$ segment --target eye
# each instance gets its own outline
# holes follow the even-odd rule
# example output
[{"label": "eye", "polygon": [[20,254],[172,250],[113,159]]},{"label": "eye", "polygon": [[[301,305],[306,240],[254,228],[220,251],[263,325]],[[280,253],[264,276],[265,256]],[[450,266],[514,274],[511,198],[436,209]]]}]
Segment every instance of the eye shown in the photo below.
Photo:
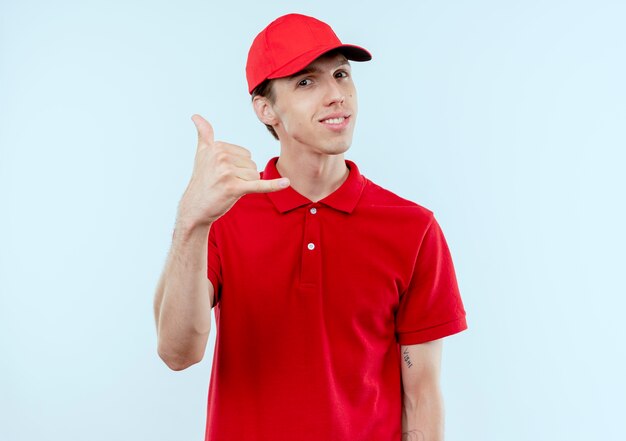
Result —
[{"label": "eye", "polygon": [[342,70],[337,72],[336,71],[335,77],[338,78],[343,78],[348,77],[348,72]]},{"label": "eye", "polygon": [[303,79],[298,82],[298,86],[306,86],[310,83],[305,83],[308,81],[310,82],[311,80],[307,78],[306,78],[304,79]]}]

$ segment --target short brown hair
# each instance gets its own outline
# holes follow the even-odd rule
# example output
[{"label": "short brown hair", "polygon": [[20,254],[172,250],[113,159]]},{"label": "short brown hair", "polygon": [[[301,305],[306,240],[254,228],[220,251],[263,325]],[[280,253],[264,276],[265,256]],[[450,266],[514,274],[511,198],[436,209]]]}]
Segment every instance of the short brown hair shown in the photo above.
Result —
[{"label": "short brown hair", "polygon": [[[253,90],[251,95],[251,99],[254,100],[255,96],[261,96],[267,98],[273,105],[275,98],[274,91],[272,85],[272,80],[266,79],[261,83]],[[267,129],[273,136],[277,141],[279,138],[273,127],[271,125],[265,124]]]}]

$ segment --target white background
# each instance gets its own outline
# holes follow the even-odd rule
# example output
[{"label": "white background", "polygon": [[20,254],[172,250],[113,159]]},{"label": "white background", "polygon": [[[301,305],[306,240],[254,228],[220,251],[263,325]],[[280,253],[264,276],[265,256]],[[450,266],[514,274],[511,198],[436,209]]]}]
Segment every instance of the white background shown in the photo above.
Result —
[{"label": "white background", "polygon": [[169,248],[177,205],[191,175],[197,135],[190,115],[198,112],[214,124],[217,139],[247,147],[260,168],[280,149],[250,108],[244,72],[247,50],[255,35],[274,18],[291,11],[313,15],[331,24],[343,41],[367,47],[373,54],[372,62],[352,64],[359,95],[359,118],[352,148],[346,153],[369,179],[434,211],[449,241],[470,329],[444,340],[443,373],[447,441],[623,440],[625,430],[624,296],[625,202],[626,5],[620,1],[448,1],[342,2],[80,1],[0,1],[0,440],[203,440],[214,334],[202,362],[182,372],[171,372],[158,357],[151,299]]}]

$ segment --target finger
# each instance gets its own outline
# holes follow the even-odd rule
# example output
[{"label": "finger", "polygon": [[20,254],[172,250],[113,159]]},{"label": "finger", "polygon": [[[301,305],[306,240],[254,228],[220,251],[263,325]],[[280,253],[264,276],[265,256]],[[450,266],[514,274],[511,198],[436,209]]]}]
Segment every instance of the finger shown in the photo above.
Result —
[{"label": "finger", "polygon": [[258,180],[258,175],[257,166],[255,162],[249,158],[247,157],[237,156],[233,156],[232,159],[232,164],[237,167],[250,169],[255,171],[257,174],[257,178]]},{"label": "finger", "polygon": [[191,118],[195,125],[198,133],[198,147],[202,144],[209,145],[213,144],[214,140],[214,132],[212,127],[210,123],[201,116],[195,113]]},{"label": "finger", "polygon": [[241,185],[245,193],[266,193],[278,191],[283,190],[288,187],[290,183],[288,178],[279,178],[281,179],[266,180],[242,181]]},{"label": "finger", "polygon": [[255,169],[239,167],[235,167],[234,176],[242,180],[249,181],[255,181],[260,179],[259,172]]},{"label": "finger", "polygon": [[226,143],[221,141],[217,143],[231,154],[243,157],[251,158],[251,151],[243,147],[233,144]]}]

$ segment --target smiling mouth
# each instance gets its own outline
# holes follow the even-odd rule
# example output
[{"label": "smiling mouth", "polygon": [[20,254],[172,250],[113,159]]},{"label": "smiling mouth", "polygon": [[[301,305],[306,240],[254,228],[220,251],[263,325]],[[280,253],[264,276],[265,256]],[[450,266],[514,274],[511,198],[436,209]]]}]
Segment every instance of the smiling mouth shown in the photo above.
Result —
[{"label": "smiling mouth", "polygon": [[320,122],[325,124],[332,125],[340,125],[344,123],[350,116],[343,117],[342,115],[341,117],[330,118],[322,120],[320,120]]}]

